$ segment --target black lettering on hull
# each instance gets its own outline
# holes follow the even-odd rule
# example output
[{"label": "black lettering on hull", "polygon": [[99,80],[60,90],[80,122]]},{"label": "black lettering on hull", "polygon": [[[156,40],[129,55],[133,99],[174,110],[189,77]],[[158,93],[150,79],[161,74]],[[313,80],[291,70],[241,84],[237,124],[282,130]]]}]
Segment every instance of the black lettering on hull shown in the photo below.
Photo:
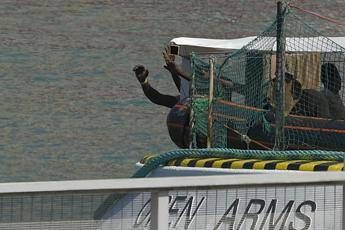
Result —
[{"label": "black lettering on hull", "polygon": [[[230,206],[225,212],[222,217],[218,222],[214,228],[213,229],[213,230],[217,230],[223,223],[229,226],[228,230],[233,230],[238,206],[239,204],[239,199],[237,198]],[[228,215],[233,208],[233,210],[230,218]]]},{"label": "black lettering on hull", "polygon": [[[265,201],[261,199],[251,199],[248,204],[242,217],[236,229],[239,230],[246,219],[252,219],[252,224],[250,229],[253,230],[254,230],[259,217],[258,217],[260,213],[261,213],[265,206]],[[252,206],[253,205],[260,205],[260,207],[258,211],[250,213],[249,211]]]},{"label": "black lettering on hull", "polygon": [[304,222],[304,227],[299,229],[294,228],[293,224],[291,221],[289,225],[289,230],[307,230],[310,228],[311,224],[311,218],[303,213],[302,214],[301,208],[304,206],[310,206],[312,212],[314,213],[316,210],[316,203],[312,201],[308,200],[303,202],[297,207],[296,212],[296,214],[295,214],[297,218]]}]

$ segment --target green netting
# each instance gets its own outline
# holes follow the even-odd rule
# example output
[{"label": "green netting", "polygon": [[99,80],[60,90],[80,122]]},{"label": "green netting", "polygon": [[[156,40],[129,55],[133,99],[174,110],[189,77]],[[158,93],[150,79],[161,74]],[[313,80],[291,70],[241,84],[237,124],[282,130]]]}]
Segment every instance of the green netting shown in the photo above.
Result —
[{"label": "green netting", "polygon": [[[261,35],[241,49],[234,52],[224,58],[217,58],[214,69],[215,75],[214,99],[212,103],[212,147],[227,148],[273,149],[276,137],[276,130],[278,125],[276,121],[278,116],[277,107],[284,104],[284,145],[284,149],[312,149],[345,151],[345,114],[344,99],[345,49],[326,37],[320,34],[300,19],[296,12],[289,9],[284,13],[283,38],[285,43],[284,58],[285,81],[284,92],[277,91],[276,68],[277,57],[276,50],[277,22],[273,22]],[[194,75],[192,89],[192,106],[194,117],[194,124],[193,129],[194,139],[206,138],[208,123],[209,66],[208,57],[191,56],[192,66]],[[284,101],[277,100],[279,94],[284,94]],[[200,146],[200,142],[195,144]]]}]

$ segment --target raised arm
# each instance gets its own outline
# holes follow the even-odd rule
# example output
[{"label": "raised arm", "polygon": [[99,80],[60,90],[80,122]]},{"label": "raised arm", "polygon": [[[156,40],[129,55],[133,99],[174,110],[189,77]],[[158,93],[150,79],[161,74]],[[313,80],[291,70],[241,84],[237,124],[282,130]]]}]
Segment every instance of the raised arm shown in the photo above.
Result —
[{"label": "raised arm", "polygon": [[[175,55],[171,54],[170,53],[169,48],[166,47],[162,54],[166,64],[164,67],[165,68],[170,72],[173,78],[176,85],[178,84],[175,79],[179,76],[189,81],[193,79],[191,73],[186,73],[175,61]],[[227,87],[234,91],[238,93],[244,94],[245,90],[245,85],[234,82],[228,79],[226,79],[221,76],[218,80],[222,86]],[[208,79],[209,79],[209,72],[206,72],[203,74],[203,78]],[[180,85],[180,83],[178,87],[179,89]]]},{"label": "raised arm", "polygon": [[178,96],[174,96],[162,94],[153,88],[151,86],[148,81],[148,76],[149,72],[145,67],[141,65],[138,65],[133,68],[136,77],[140,83],[142,87],[143,91],[145,95],[149,100],[155,104],[165,106],[169,108],[172,108],[178,101]]},{"label": "raised arm", "polygon": [[181,80],[176,71],[172,68],[170,63],[175,61],[175,56],[170,54],[169,51],[168,47],[166,47],[164,52],[162,53],[166,64],[165,63],[164,68],[168,70],[170,73],[172,77],[176,87],[177,87],[178,91],[180,91],[181,84]]},{"label": "raised arm", "polygon": [[185,72],[180,66],[175,63],[175,55],[171,54],[168,48],[165,48],[165,50],[162,54],[166,64],[165,68],[169,70],[170,71],[172,75],[176,75],[181,77],[189,81],[193,78],[192,77],[191,74]]}]

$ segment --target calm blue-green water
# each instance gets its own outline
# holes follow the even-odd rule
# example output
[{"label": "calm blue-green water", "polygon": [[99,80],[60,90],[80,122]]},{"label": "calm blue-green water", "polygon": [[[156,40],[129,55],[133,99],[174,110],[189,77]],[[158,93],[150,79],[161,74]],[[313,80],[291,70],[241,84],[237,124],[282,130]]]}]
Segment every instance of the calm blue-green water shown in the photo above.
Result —
[{"label": "calm blue-green water", "polygon": [[[162,92],[177,94],[168,73],[162,69],[163,62],[161,52],[165,44],[174,37],[185,36],[219,38],[227,38],[254,35],[262,30],[270,23],[275,11],[275,1],[229,0],[99,0],[1,0],[0,7],[0,181],[25,181],[104,178],[126,177],[132,174],[134,163],[148,152],[160,153],[175,148],[168,136],[165,124],[167,109],[151,104],[143,95],[139,86],[131,71],[132,67],[138,63],[146,64],[150,71],[150,82]],[[298,1],[301,5],[329,16],[344,18],[344,2],[333,0],[319,1]],[[330,34],[336,33],[331,26],[321,28]]]}]

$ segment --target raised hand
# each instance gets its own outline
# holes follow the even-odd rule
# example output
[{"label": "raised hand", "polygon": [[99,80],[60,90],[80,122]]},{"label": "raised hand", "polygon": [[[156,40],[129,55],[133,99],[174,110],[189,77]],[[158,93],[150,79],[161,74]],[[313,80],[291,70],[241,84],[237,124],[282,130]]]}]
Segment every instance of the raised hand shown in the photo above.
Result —
[{"label": "raised hand", "polygon": [[135,73],[136,77],[140,83],[145,83],[145,82],[147,79],[149,72],[143,65],[136,65],[133,69],[133,70]]},{"label": "raised hand", "polygon": [[172,73],[175,73],[176,71],[175,59],[175,55],[171,54],[170,51],[169,47],[165,47],[165,49],[162,53],[164,59],[166,64],[164,67],[165,68]]}]

